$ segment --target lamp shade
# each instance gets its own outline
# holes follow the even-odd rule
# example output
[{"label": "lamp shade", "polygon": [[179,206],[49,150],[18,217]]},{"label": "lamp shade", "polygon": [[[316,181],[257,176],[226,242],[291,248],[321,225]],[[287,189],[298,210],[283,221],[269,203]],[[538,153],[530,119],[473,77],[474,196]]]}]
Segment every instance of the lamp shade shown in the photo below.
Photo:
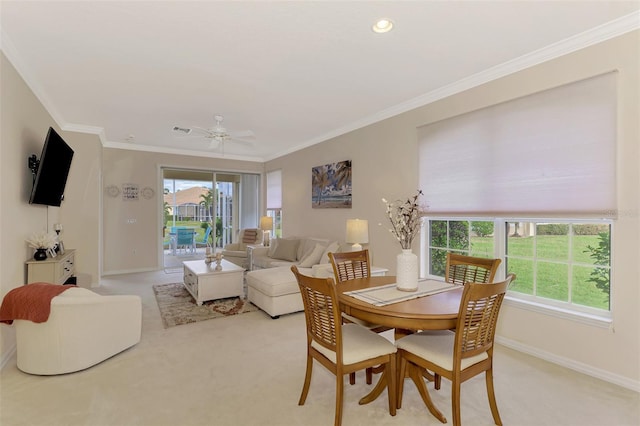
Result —
[{"label": "lamp shade", "polygon": [[368,220],[352,219],[348,219],[346,226],[346,243],[356,244],[369,243],[368,234]]},{"label": "lamp shade", "polygon": [[273,228],[273,218],[268,216],[262,216],[260,219],[260,229],[264,231],[271,231]]}]

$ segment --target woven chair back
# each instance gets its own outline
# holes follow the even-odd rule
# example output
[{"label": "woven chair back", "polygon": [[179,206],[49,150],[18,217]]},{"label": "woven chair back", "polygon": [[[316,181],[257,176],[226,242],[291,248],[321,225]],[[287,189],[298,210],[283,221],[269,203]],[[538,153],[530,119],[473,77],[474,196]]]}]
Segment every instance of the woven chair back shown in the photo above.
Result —
[{"label": "woven chair back", "polygon": [[510,274],[505,281],[494,283],[467,283],[464,289],[458,319],[455,347],[458,359],[467,358],[490,350],[493,346],[497,321],[500,310],[507,288],[511,281],[515,279],[515,274]]},{"label": "woven chair back", "polygon": [[501,259],[494,259],[466,256],[453,253],[447,253],[447,258],[445,274],[445,281],[459,285],[463,285],[470,282],[477,283],[488,283],[493,282],[496,273],[501,262]]},{"label": "woven chair back", "polygon": [[292,270],[297,280],[303,301],[305,318],[308,338],[329,349],[341,355],[340,345],[341,347],[341,315],[337,298],[337,291],[331,278],[316,278],[307,276],[300,274],[296,266],[292,266]]},{"label": "woven chair back", "polygon": [[335,278],[337,283],[349,280],[369,277],[371,274],[370,269],[371,269],[368,250],[361,250],[361,251],[337,253],[329,253],[329,257],[334,271]]}]

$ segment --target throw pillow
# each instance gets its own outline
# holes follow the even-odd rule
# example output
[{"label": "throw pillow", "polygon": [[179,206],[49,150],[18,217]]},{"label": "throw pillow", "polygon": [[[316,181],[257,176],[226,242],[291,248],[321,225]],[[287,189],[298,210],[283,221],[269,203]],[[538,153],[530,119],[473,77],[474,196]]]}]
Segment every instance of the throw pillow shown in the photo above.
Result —
[{"label": "throw pillow", "polygon": [[245,229],[243,234],[243,238],[242,242],[244,243],[251,244],[255,243],[257,239],[257,232],[259,232],[255,229]]},{"label": "throw pillow", "polygon": [[274,258],[273,257],[273,255],[277,247],[278,243],[281,240],[279,239],[281,238],[271,239],[268,251],[268,257]]},{"label": "throw pillow", "polygon": [[328,255],[329,252],[337,252],[339,249],[339,243],[336,241],[334,241],[326,248],[322,255],[319,263],[329,263],[330,261]]},{"label": "throw pillow", "polygon": [[319,262],[326,247],[318,243],[314,248],[308,255],[303,258],[298,266],[303,268],[307,268],[311,267]]},{"label": "throw pillow", "polygon": [[297,260],[297,251],[299,240],[278,239],[276,247],[272,256],[271,257],[275,259],[285,260],[293,262]]}]

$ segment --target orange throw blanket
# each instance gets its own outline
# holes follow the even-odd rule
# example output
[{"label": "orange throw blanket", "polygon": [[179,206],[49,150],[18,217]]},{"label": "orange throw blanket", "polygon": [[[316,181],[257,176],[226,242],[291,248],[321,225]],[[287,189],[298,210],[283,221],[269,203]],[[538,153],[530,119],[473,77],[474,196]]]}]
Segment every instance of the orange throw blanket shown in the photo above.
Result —
[{"label": "orange throw blanket", "polygon": [[50,284],[51,283],[34,283],[12,289],[4,298],[0,307],[0,323],[12,324],[14,319],[29,320],[36,323],[47,322],[50,312],[50,305],[52,298],[60,294],[69,288],[74,286]]}]

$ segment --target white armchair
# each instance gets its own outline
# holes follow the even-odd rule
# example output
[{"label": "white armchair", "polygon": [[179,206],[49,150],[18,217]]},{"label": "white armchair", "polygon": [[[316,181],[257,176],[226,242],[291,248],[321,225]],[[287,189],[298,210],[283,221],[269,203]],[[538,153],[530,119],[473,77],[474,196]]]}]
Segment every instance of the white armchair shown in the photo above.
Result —
[{"label": "white armchair", "polygon": [[87,289],[78,287],[69,289],[52,299],[49,317],[46,322],[36,323],[26,320],[15,320],[17,348],[17,365],[20,370],[30,374],[49,375],[68,373],[85,369],[101,362],[138,343],[141,337],[141,326],[142,318],[140,297],[131,295],[123,295],[101,296]]},{"label": "white armchair", "polygon": [[226,245],[223,249],[222,254],[225,259],[241,267],[248,268],[247,255],[247,244],[262,244],[263,231],[256,228],[247,228],[240,231],[237,242]]}]

